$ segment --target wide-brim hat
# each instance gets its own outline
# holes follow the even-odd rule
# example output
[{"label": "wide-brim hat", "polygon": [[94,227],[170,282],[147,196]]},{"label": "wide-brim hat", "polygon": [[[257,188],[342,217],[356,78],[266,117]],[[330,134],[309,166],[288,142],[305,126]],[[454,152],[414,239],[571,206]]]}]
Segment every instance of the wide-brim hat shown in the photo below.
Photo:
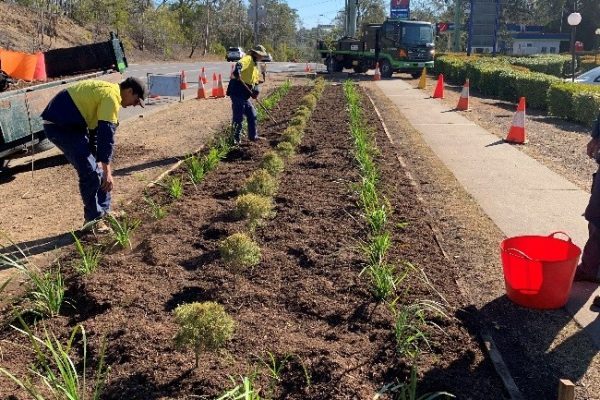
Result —
[{"label": "wide-brim hat", "polygon": [[256,46],[249,51],[253,52],[262,57],[266,57],[268,54],[264,46],[260,45],[258,45]]}]

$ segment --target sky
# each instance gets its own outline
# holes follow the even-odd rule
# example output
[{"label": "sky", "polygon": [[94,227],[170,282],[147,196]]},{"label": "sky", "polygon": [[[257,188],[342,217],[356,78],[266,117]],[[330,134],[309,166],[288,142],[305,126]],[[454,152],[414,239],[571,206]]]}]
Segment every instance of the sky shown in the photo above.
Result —
[{"label": "sky", "polygon": [[332,22],[338,11],[343,9],[345,4],[345,0],[287,0],[287,3],[291,8],[296,9],[300,18],[302,25],[307,28],[315,27],[319,24],[328,24]]}]

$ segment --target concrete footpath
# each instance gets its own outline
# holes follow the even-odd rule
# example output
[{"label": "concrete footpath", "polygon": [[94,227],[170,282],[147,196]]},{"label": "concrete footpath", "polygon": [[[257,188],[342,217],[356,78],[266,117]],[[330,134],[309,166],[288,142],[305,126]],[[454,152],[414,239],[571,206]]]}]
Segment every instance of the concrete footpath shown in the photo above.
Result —
[{"label": "concrete footpath", "polygon": [[[566,232],[581,249],[587,239],[587,224],[582,215],[589,199],[589,194],[522,152],[516,146],[505,143],[496,136],[449,108],[439,100],[431,99],[427,92],[413,88],[411,84],[400,80],[384,80],[376,83],[386,96],[397,106],[414,128],[420,132],[426,142],[466,190],[507,237],[526,235],[548,235],[556,231]],[[590,309],[594,295],[600,294],[598,285],[585,282],[575,282],[566,309],[590,336],[597,348],[600,349],[600,314]],[[560,238],[566,238],[561,234],[556,235]]]}]

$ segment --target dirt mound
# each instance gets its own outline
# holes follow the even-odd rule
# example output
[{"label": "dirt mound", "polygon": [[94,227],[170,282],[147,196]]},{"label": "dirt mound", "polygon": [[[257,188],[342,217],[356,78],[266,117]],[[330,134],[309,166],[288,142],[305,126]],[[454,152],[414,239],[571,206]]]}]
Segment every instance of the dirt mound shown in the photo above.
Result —
[{"label": "dirt mound", "polygon": [[[40,49],[44,51],[48,49],[70,47],[83,44],[92,43],[92,33],[68,18],[61,16],[50,17],[45,13],[42,18],[39,12],[27,7],[0,2],[0,48],[30,52]],[[45,34],[39,34],[43,30]]]}]

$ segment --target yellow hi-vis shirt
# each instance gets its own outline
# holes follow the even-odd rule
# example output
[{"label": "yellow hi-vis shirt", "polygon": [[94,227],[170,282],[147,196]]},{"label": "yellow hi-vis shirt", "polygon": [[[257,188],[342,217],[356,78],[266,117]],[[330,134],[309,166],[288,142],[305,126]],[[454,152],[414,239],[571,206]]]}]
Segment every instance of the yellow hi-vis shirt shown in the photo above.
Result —
[{"label": "yellow hi-vis shirt", "polygon": [[120,88],[119,84],[112,83],[98,80],[86,80],[69,87],[67,90],[74,103],[86,122],[89,130],[97,128],[99,120],[118,124],[118,114],[121,107],[121,101]]},{"label": "yellow hi-vis shirt", "polygon": [[242,81],[249,85],[253,86],[259,83],[260,79],[260,75],[258,66],[252,59],[251,55],[246,55],[238,61],[241,65],[241,77]]}]

